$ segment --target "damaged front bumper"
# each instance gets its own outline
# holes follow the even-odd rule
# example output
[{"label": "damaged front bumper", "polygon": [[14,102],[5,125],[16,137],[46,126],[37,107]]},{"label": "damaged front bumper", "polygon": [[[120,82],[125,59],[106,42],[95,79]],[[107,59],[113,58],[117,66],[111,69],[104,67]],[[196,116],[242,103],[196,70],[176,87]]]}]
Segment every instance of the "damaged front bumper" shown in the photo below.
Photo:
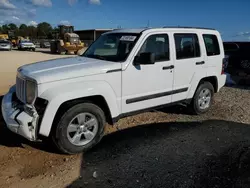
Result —
[{"label": "damaged front bumper", "polygon": [[9,91],[3,98],[2,103],[2,114],[7,126],[11,131],[24,137],[32,141],[37,141],[37,134],[38,120],[39,116],[36,111],[35,108],[21,103],[15,96],[15,93],[16,89],[14,85]]}]

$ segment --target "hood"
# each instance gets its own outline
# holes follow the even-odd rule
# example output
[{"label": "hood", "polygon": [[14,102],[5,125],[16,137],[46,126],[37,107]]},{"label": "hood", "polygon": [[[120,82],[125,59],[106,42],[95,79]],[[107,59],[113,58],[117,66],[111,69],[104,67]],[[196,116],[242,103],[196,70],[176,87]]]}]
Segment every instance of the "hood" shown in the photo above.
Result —
[{"label": "hood", "polygon": [[121,68],[121,64],[117,62],[112,62],[101,60],[77,56],[78,57],[74,57],[58,59],[46,61],[25,65],[19,68],[18,71],[23,75],[32,78],[36,80],[38,84],[56,81],[67,79],[92,75],[106,73],[108,70],[119,69]]}]

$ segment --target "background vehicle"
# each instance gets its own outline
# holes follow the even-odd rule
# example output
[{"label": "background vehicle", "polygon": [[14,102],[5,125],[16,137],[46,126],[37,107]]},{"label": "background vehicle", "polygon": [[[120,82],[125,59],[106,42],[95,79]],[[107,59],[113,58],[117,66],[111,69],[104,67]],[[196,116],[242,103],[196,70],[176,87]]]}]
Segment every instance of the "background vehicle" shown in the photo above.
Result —
[{"label": "background vehicle", "polygon": [[51,40],[50,47],[51,53],[55,53],[64,54],[66,53],[71,54],[77,54],[78,51],[82,49],[83,49],[84,45],[80,40],[80,37],[75,33],[74,32],[74,28],[73,26],[59,25],[59,33],[56,33],[56,39],[52,41]]},{"label": "background vehicle", "polygon": [[10,41],[6,40],[1,40],[0,38],[0,50],[7,50],[11,51],[12,49],[12,45]]},{"label": "background vehicle", "polygon": [[50,48],[50,42],[48,41],[41,41],[40,43],[40,47],[43,48]]},{"label": "background vehicle", "polygon": [[237,76],[250,75],[250,42],[223,42],[225,53],[227,55],[228,59],[228,64],[225,70],[225,71],[233,76]]},{"label": "background vehicle", "polygon": [[0,34],[0,40],[5,40],[9,39],[9,38],[8,34]]},{"label": "background vehicle", "polygon": [[36,47],[34,43],[27,39],[23,39],[19,41],[18,45],[18,49],[21,50],[30,50],[35,51],[36,49]]},{"label": "background vehicle", "polygon": [[8,31],[9,40],[10,40],[12,44],[12,48],[13,46],[15,48],[17,45],[17,38],[15,34],[15,31],[11,30]]},{"label": "background vehicle", "polygon": [[[98,143],[103,136],[106,123],[113,124],[121,118],[149,110],[180,103],[186,105],[195,115],[206,113],[211,107],[214,95],[225,85],[226,77],[224,73],[224,53],[223,44],[219,32],[213,29],[181,28],[159,28],[155,29],[124,29],[111,31],[103,34],[79,57],[58,59],[23,66],[18,69],[16,83],[3,98],[2,107],[3,116],[9,129],[33,141],[38,141],[40,135],[47,137],[52,136],[54,143],[63,153],[77,153],[88,150]],[[19,105],[24,111],[19,111]]]},{"label": "background vehicle", "polygon": [[40,42],[36,41],[33,41],[34,45],[35,43],[36,48],[40,48]]}]

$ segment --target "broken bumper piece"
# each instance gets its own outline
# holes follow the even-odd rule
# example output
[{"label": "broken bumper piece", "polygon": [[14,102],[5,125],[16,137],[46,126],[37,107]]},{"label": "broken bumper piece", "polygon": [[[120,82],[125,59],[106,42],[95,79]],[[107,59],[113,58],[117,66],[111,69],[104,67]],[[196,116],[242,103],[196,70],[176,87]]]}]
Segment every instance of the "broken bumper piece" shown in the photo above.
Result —
[{"label": "broken bumper piece", "polygon": [[7,126],[11,131],[24,137],[32,141],[36,141],[37,139],[36,131],[37,125],[38,116],[35,110],[36,109],[32,109],[33,114],[32,116],[30,112],[25,112],[25,105],[20,103],[17,99],[15,102],[13,95],[15,95],[15,87],[12,87],[7,94],[3,97],[2,104],[2,113],[5,123],[6,121]]}]

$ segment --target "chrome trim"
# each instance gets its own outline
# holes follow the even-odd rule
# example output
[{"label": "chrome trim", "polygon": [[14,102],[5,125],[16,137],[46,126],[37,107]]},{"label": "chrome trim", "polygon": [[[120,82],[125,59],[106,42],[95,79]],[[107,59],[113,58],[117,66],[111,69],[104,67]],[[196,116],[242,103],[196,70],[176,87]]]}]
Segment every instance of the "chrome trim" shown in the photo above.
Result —
[{"label": "chrome trim", "polygon": [[26,80],[21,76],[19,75],[21,74],[17,74],[16,79],[16,95],[19,100],[24,103],[26,103]]},{"label": "chrome trim", "polygon": [[19,68],[17,73],[16,80],[16,95],[19,100],[25,104],[27,103],[26,98],[27,97],[26,88],[27,81],[34,82],[36,85],[35,93],[35,97],[32,103],[28,105],[32,105],[33,106],[38,94],[38,89],[36,80],[32,79],[33,78],[26,77],[21,73],[22,69],[23,68]]}]

